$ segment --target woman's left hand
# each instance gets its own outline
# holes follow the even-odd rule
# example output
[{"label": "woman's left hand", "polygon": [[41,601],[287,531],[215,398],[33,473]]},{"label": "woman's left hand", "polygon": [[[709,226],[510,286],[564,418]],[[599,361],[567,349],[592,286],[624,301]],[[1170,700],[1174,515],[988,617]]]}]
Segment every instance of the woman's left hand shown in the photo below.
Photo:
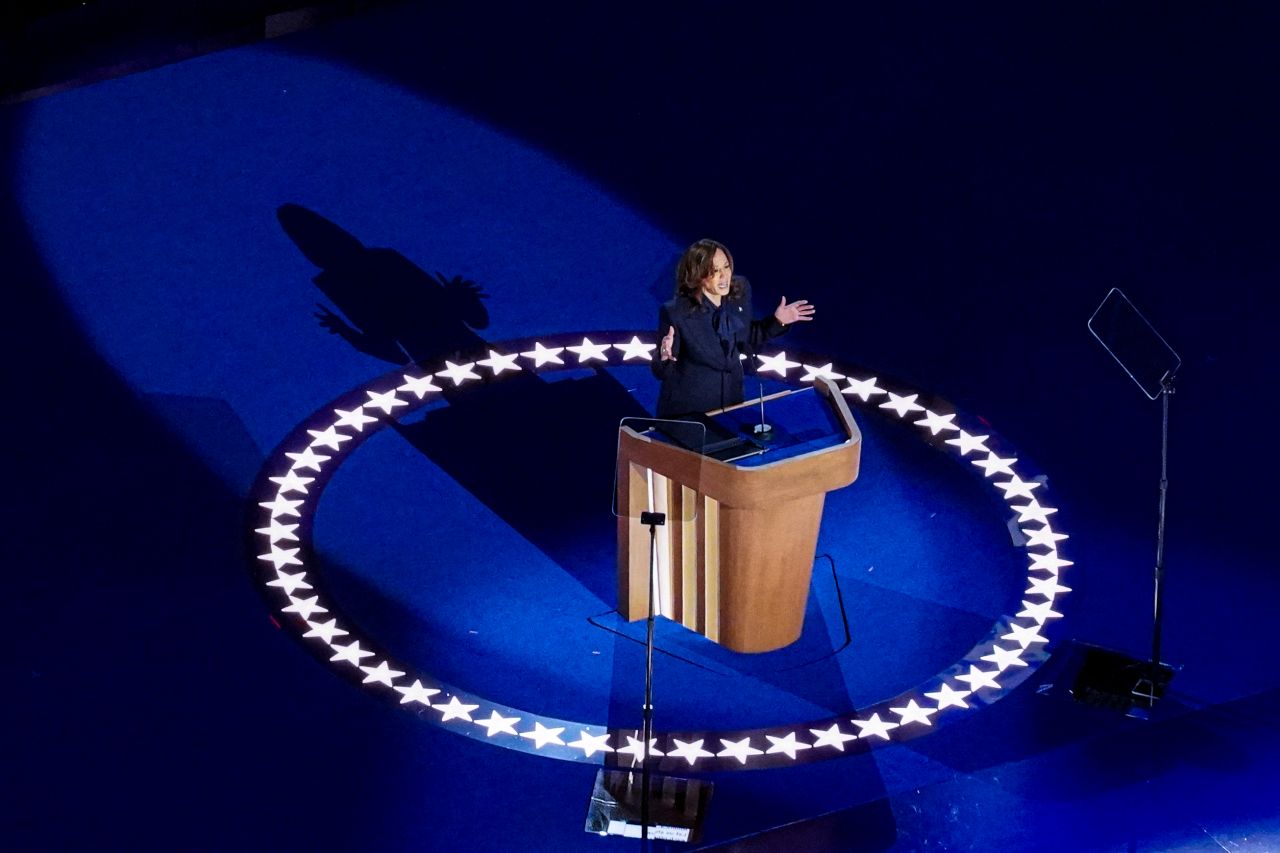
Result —
[{"label": "woman's left hand", "polygon": [[797,322],[812,320],[815,310],[814,306],[805,300],[798,300],[788,304],[784,295],[774,313],[774,317],[783,325],[790,325]]}]

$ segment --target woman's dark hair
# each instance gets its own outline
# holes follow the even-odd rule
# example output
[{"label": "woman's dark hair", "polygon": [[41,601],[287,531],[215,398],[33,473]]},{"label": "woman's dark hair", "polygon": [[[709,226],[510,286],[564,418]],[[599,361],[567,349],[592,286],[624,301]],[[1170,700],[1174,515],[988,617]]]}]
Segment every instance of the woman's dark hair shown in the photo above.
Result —
[{"label": "woman's dark hair", "polygon": [[[701,304],[702,281],[713,273],[714,257],[717,250],[723,252],[732,272],[733,264],[733,256],[727,247],[717,241],[709,239],[703,239],[694,243],[683,253],[676,267],[676,280],[675,295],[686,297],[696,304]],[[742,281],[738,276],[732,276],[729,298],[736,299],[742,291]]]}]

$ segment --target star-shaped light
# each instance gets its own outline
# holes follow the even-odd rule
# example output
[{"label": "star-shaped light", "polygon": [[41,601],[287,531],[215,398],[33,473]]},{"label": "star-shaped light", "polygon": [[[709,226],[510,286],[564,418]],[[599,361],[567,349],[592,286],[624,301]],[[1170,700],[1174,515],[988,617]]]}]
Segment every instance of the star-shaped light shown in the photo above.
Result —
[{"label": "star-shaped light", "polygon": [[335,450],[339,450],[341,442],[353,440],[351,436],[338,432],[334,426],[330,425],[324,430],[307,430],[308,434],[312,436],[311,447],[326,447]]},{"label": "star-shaped light", "polygon": [[514,736],[519,734],[515,728],[515,723],[519,722],[521,718],[517,717],[505,717],[499,714],[496,710],[492,710],[490,717],[486,720],[475,720],[476,724],[485,728],[487,737],[492,737],[496,734],[509,734]]},{"label": "star-shaped light", "polygon": [[342,661],[358,666],[363,658],[374,656],[374,652],[361,648],[359,640],[355,640],[348,644],[332,644],[331,648],[335,650],[335,654],[329,659],[333,662]]},{"label": "star-shaped light", "polygon": [[769,754],[784,753],[794,760],[798,751],[812,748],[810,744],[798,741],[795,732],[789,732],[786,736],[781,738],[770,735],[764,735],[773,744],[765,751]]},{"label": "star-shaped light", "polygon": [[401,694],[400,704],[406,704],[412,702],[416,702],[427,707],[431,707],[430,697],[440,693],[438,689],[424,687],[420,679],[415,679],[412,685],[407,686],[395,687],[395,690]]},{"label": "star-shaped light", "polygon": [[1035,500],[1033,499],[1025,505],[1014,505],[1010,507],[1019,513],[1019,522],[1036,521],[1042,524],[1048,525],[1048,520],[1047,516],[1057,512],[1057,508],[1043,507]]},{"label": "star-shaped light", "polygon": [[914,723],[918,723],[928,726],[932,726],[931,716],[938,712],[939,708],[931,708],[920,706],[913,697],[905,707],[890,707],[891,711],[900,717],[899,725],[904,726]]},{"label": "star-shaped light", "polygon": [[944,431],[959,431],[959,428],[952,423],[956,417],[955,413],[944,415],[926,409],[924,417],[913,422],[916,426],[929,429],[931,434],[935,436]]},{"label": "star-shaped light", "polygon": [[292,460],[295,468],[316,470],[318,472],[322,463],[331,459],[332,457],[315,453],[309,445],[302,453],[287,452],[284,454]]},{"label": "star-shaped light", "polygon": [[255,532],[269,536],[269,543],[274,545],[278,541],[282,540],[295,541],[299,541],[298,537],[295,532],[299,525],[297,523],[284,525],[272,518],[269,527],[255,529]]},{"label": "star-shaped light", "polygon": [[582,750],[586,757],[590,757],[596,752],[612,752],[613,748],[608,745],[609,733],[594,735],[589,734],[586,730],[581,730],[579,738],[566,745]]},{"label": "star-shaped light", "polygon": [[634,359],[652,360],[651,352],[657,348],[656,344],[642,342],[638,336],[633,336],[630,342],[621,344],[613,344],[614,348],[621,350],[623,353],[623,361]]},{"label": "star-shaped light", "polygon": [[442,714],[442,722],[452,719],[460,719],[472,722],[471,712],[478,708],[479,704],[464,704],[455,694],[447,703],[431,705]]},{"label": "star-shaped light", "polygon": [[407,401],[399,399],[396,395],[396,389],[380,393],[372,391],[366,391],[369,401],[364,404],[367,408],[378,408],[385,414],[391,415],[393,408],[410,405]]},{"label": "star-shaped light", "polygon": [[291,574],[278,569],[276,579],[267,583],[266,585],[281,588],[286,595],[292,595],[299,589],[309,590],[314,588],[306,580],[306,572]]},{"label": "star-shaped light", "polygon": [[967,708],[970,707],[963,697],[969,696],[972,691],[968,690],[959,691],[952,688],[949,684],[943,683],[937,692],[925,692],[925,696],[937,702],[939,711],[948,707]]},{"label": "star-shaped light", "polygon": [[471,362],[460,364],[455,364],[451,361],[445,360],[446,369],[439,371],[434,375],[445,377],[451,380],[454,386],[457,387],[463,382],[469,379],[481,379],[480,375],[473,370],[475,363]]},{"label": "star-shaped light", "polygon": [[788,360],[785,351],[772,356],[762,355],[757,356],[759,363],[757,373],[769,371],[776,373],[780,376],[785,377],[787,372],[790,368],[801,366],[800,362]]},{"label": "star-shaped light", "polygon": [[1057,555],[1056,551],[1052,551],[1046,554],[1032,555],[1032,562],[1029,568],[1030,571],[1044,570],[1055,574],[1061,568],[1073,565],[1073,562],[1062,559]]},{"label": "star-shaped light", "polygon": [[308,638],[315,637],[320,639],[327,644],[332,644],[334,639],[339,636],[347,636],[349,632],[338,627],[336,618],[324,623],[307,621],[310,630],[302,636]]},{"label": "star-shaped light", "polygon": [[403,385],[399,386],[396,390],[403,391],[414,394],[416,398],[420,400],[424,398],[426,393],[443,390],[433,382],[433,377],[429,375],[422,377],[414,377],[408,374],[404,374],[403,377],[405,381]]},{"label": "star-shaped light", "polygon": [[349,411],[336,408],[333,411],[339,416],[335,424],[337,426],[353,428],[358,432],[363,432],[364,425],[377,422],[376,418],[366,415],[363,413],[364,406],[359,406]]},{"label": "star-shaped light", "polygon": [[992,477],[996,474],[1006,474],[1010,476],[1015,476],[1011,465],[1017,461],[1016,457],[1003,458],[990,451],[987,458],[971,460],[972,464],[983,469],[985,476]]},{"label": "star-shaped light", "polygon": [[610,348],[610,344],[597,344],[593,343],[586,337],[584,337],[581,345],[565,347],[567,350],[574,353],[578,356],[579,363],[584,363],[593,360],[608,361],[608,357],[605,352]]},{"label": "star-shaped light", "polygon": [[984,442],[990,437],[986,435],[976,436],[972,435],[961,429],[958,438],[947,439],[945,443],[956,446],[961,454],[966,456],[970,453],[978,450],[989,451]]},{"label": "star-shaped light", "polygon": [[519,354],[515,353],[504,355],[489,349],[489,358],[480,360],[477,363],[487,368],[496,376],[507,370],[518,372],[522,369],[517,362]]},{"label": "star-shaped light", "polygon": [[1042,546],[1050,548],[1056,548],[1056,542],[1070,538],[1065,534],[1056,533],[1050,526],[1046,525],[1038,529],[1022,528],[1022,533],[1027,536],[1027,548]]},{"label": "star-shaped light", "polygon": [[1023,610],[1016,614],[1017,618],[1025,618],[1034,619],[1038,625],[1042,625],[1049,618],[1061,618],[1062,614],[1053,610],[1053,601],[1050,599],[1038,604],[1033,604],[1025,600],[1022,600]]},{"label": "star-shaped light", "polygon": [[889,739],[888,731],[898,727],[898,723],[886,720],[881,720],[878,713],[873,713],[870,719],[864,721],[855,718],[850,721],[860,729],[859,738],[867,738],[873,736],[877,736],[885,740]]},{"label": "star-shaped light", "polygon": [[888,392],[877,385],[877,378],[873,377],[861,380],[847,377],[849,383],[847,387],[841,390],[843,394],[850,395],[858,395],[864,402],[869,401],[870,397],[877,394],[887,394]]},{"label": "star-shaped light", "polygon": [[1030,585],[1024,594],[1031,595],[1041,595],[1049,599],[1051,599],[1060,594],[1071,591],[1071,588],[1066,587],[1058,583],[1056,575],[1043,578],[1029,578]]},{"label": "star-shaped light", "polygon": [[716,755],[719,757],[735,758],[744,766],[749,757],[763,754],[762,750],[750,746],[751,737],[747,737],[739,741],[733,741],[721,739],[721,743],[724,748]]},{"label": "star-shaped light", "polygon": [[301,477],[295,471],[291,469],[283,477],[269,477],[268,479],[279,486],[279,494],[283,495],[292,492],[297,492],[305,495],[307,492],[307,485],[315,480],[310,477]]},{"label": "star-shaped light", "polygon": [[903,395],[899,395],[889,391],[890,400],[879,405],[879,408],[884,408],[892,410],[897,413],[899,417],[905,417],[909,412],[918,411],[924,411],[924,407],[916,403],[919,394]]},{"label": "star-shaped light", "polygon": [[366,673],[366,677],[361,682],[365,684],[377,682],[391,687],[394,679],[405,674],[403,671],[398,671],[390,668],[389,662],[384,660],[379,662],[377,666],[372,667],[362,666],[359,668]]},{"label": "star-shaped light", "polygon": [[1009,482],[998,482],[993,484],[1004,492],[1004,498],[1007,500],[1018,497],[1033,498],[1032,490],[1039,488],[1042,484],[1036,481],[1025,481],[1014,474]]},{"label": "star-shaped light", "polygon": [[259,506],[263,507],[270,510],[272,519],[279,515],[286,515],[300,517],[297,507],[301,506],[305,500],[287,500],[281,495],[277,494],[276,498],[272,501],[266,502],[259,502]]},{"label": "star-shaped light", "polygon": [[1028,665],[1026,661],[1021,658],[1021,649],[1006,649],[999,646],[993,646],[991,654],[981,656],[982,660],[995,663],[1000,672],[1011,667],[1024,667]]},{"label": "star-shaped light", "polygon": [[955,676],[956,680],[965,682],[969,684],[971,691],[975,691],[981,688],[998,688],[999,685],[995,677],[999,671],[984,671],[975,665],[971,665],[967,674]]},{"label": "star-shaped light", "polygon": [[289,598],[291,605],[282,608],[282,612],[297,613],[304,621],[310,621],[312,617],[315,613],[326,613],[330,611],[318,604],[318,596],[313,596],[309,598],[305,599],[290,595]]},{"label": "star-shaped light", "polygon": [[[619,748],[615,751],[619,754],[631,754],[637,759],[643,759],[644,745],[642,741],[627,734],[627,746]],[[661,757],[664,754],[656,749],[657,738],[651,738],[649,746],[649,755]]]},{"label": "star-shaped light", "polygon": [[1047,639],[1038,632],[1041,625],[1023,626],[1011,624],[1009,633],[1002,635],[1000,639],[1017,643],[1024,649],[1034,643],[1048,643]]},{"label": "star-shaped light", "polygon": [[685,742],[676,738],[672,738],[677,748],[668,751],[667,757],[684,758],[692,766],[699,758],[714,757],[713,753],[703,748],[704,740],[700,739],[692,742]]},{"label": "star-shaped light", "polygon": [[857,735],[844,733],[836,723],[826,730],[814,729],[809,730],[816,738],[813,744],[814,749],[825,746],[834,747],[843,753],[845,742],[857,739]]},{"label": "star-shaped light", "polygon": [[520,353],[521,356],[534,360],[534,368],[536,369],[546,364],[562,364],[565,362],[559,357],[565,348],[547,348],[540,342],[535,342],[535,346],[534,350]]},{"label": "star-shaped light", "polygon": [[281,569],[284,565],[303,565],[302,561],[296,557],[301,548],[282,549],[272,544],[270,554],[257,555],[259,560],[270,561],[277,570]]},{"label": "star-shaped light", "polygon": [[546,727],[540,722],[535,722],[535,730],[528,732],[521,732],[520,737],[533,740],[536,748],[540,749],[548,744],[565,745],[560,735],[565,731],[565,727]]},{"label": "star-shaped light", "polygon": [[844,375],[838,373],[833,370],[833,364],[829,361],[827,364],[817,367],[803,364],[801,365],[805,372],[804,376],[800,377],[800,382],[811,382],[820,377],[832,380],[844,379]]}]

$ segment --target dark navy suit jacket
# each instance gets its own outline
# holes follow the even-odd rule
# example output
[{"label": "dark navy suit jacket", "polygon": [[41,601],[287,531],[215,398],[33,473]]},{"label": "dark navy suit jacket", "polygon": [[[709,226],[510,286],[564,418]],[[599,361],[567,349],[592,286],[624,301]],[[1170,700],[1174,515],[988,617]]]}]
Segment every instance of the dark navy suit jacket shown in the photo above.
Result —
[{"label": "dark navy suit jacket", "polygon": [[783,333],[786,327],[770,314],[765,320],[752,320],[750,283],[744,278],[735,277],[742,286],[736,299],[732,293],[722,300],[721,329],[717,330],[713,324],[714,306],[703,297],[696,303],[684,296],[678,296],[662,305],[659,312],[659,340],[674,326],[673,360],[663,361],[659,351],[652,362],[653,373],[662,381],[657,408],[657,417],[672,417],[709,411],[742,402],[744,368],[740,353],[752,358],[764,342]]}]

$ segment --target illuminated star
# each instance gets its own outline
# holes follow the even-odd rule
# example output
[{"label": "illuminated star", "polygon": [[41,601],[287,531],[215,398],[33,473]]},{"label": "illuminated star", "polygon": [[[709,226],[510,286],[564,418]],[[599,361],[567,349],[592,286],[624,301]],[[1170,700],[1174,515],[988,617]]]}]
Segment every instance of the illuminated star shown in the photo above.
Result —
[{"label": "illuminated star", "polygon": [[999,671],[1003,671],[1011,666],[1024,667],[1028,665],[1021,657],[1021,649],[1006,649],[999,646],[993,646],[991,654],[982,656],[980,659],[995,663]]},{"label": "illuminated star", "polygon": [[547,348],[540,342],[535,342],[535,350],[520,353],[520,355],[534,360],[534,368],[536,369],[548,363],[563,364],[563,360],[558,356],[565,348]]},{"label": "illuminated star", "polygon": [[1042,484],[1036,481],[1025,481],[1015,475],[1007,482],[998,482],[993,485],[1005,492],[1004,497],[1007,500],[1017,497],[1025,497],[1029,499],[1033,497],[1032,490],[1039,488]]},{"label": "illuminated star", "polygon": [[306,572],[300,572],[291,574],[278,569],[277,572],[277,579],[267,583],[268,586],[277,587],[281,588],[286,595],[293,595],[297,590],[302,589],[309,590],[314,588],[306,581]]},{"label": "illuminated star", "polygon": [[934,437],[944,431],[959,431],[959,428],[952,423],[955,417],[955,413],[944,415],[925,409],[925,417],[915,421],[914,424],[922,428],[928,428]]},{"label": "illuminated star", "polygon": [[1058,557],[1056,551],[1052,551],[1046,554],[1032,555],[1032,563],[1029,568],[1030,571],[1044,570],[1055,573],[1061,568],[1073,565],[1071,561],[1064,560]]},{"label": "illuminated star", "polygon": [[311,447],[327,447],[334,450],[339,450],[342,442],[352,440],[352,437],[338,432],[334,426],[331,425],[322,431],[312,430],[307,430],[308,434],[312,436]]},{"label": "illuminated star", "polygon": [[771,735],[764,735],[772,744],[765,752],[769,754],[784,753],[791,759],[795,761],[797,751],[810,749],[812,745],[796,740],[796,732],[791,732],[781,739]]},{"label": "illuminated star", "polygon": [[961,429],[958,438],[947,439],[945,443],[957,446],[961,455],[966,455],[977,450],[989,451],[985,444],[989,436],[985,435],[977,436],[972,435]]},{"label": "illuminated star", "polygon": [[519,355],[514,353],[507,355],[500,354],[491,349],[489,351],[489,358],[480,360],[477,363],[490,369],[493,375],[498,375],[507,370],[516,371],[522,370],[517,361]]},{"label": "illuminated star", "polygon": [[453,383],[455,387],[459,386],[462,382],[468,379],[481,379],[480,375],[476,373],[472,369],[476,364],[473,362],[458,365],[446,359],[446,369],[438,372],[434,375],[448,377]]},{"label": "illuminated star", "polygon": [[270,561],[277,570],[286,565],[303,565],[302,561],[296,557],[301,548],[281,549],[273,545],[269,554],[258,555],[258,560]]},{"label": "illuminated star", "polygon": [[676,738],[672,738],[677,748],[668,751],[667,756],[686,759],[691,767],[699,757],[715,757],[712,752],[703,749],[703,739],[687,743]]},{"label": "illuminated star", "polygon": [[982,688],[986,687],[998,689],[999,685],[995,678],[999,671],[986,672],[980,669],[975,665],[971,665],[968,674],[955,676],[956,680],[967,682],[970,686],[972,692]]},{"label": "illuminated star", "polygon": [[957,691],[948,684],[943,683],[938,691],[925,693],[925,697],[935,700],[938,704],[938,710],[942,710],[948,707],[969,708],[968,703],[963,699],[973,691],[967,690]]},{"label": "illuminated star", "polygon": [[1040,625],[1028,626],[1010,625],[1010,632],[1004,635],[1000,639],[1018,643],[1024,649],[1034,643],[1047,643],[1048,639],[1038,633]]},{"label": "illuminated star", "polygon": [[341,661],[350,663],[360,667],[360,661],[364,658],[373,656],[374,652],[367,650],[361,648],[358,640],[345,645],[341,644],[332,644],[331,648],[336,650],[334,655],[329,659],[332,661]]},{"label": "illuminated star", "polygon": [[1056,508],[1042,507],[1034,499],[1025,505],[1013,505],[1011,508],[1019,513],[1019,522],[1036,521],[1042,524],[1048,525],[1048,520],[1047,516],[1057,512]]},{"label": "illuminated star", "polygon": [[1024,599],[1021,603],[1024,609],[1017,614],[1017,618],[1027,618],[1034,619],[1038,625],[1042,625],[1048,618],[1061,618],[1062,614],[1053,610],[1053,601],[1051,599],[1038,604],[1032,604]]},{"label": "illuminated star", "polygon": [[455,695],[450,698],[449,702],[442,704],[433,704],[433,708],[442,714],[442,722],[452,719],[461,719],[472,722],[471,712],[478,708],[479,704],[465,704]]},{"label": "illuminated star", "polygon": [[842,390],[842,393],[849,395],[857,395],[865,402],[869,400],[872,395],[879,394],[887,394],[888,392],[878,387],[876,377],[872,377],[868,379],[860,380],[848,376],[848,386]]},{"label": "illuminated star", "polygon": [[285,525],[280,523],[273,518],[269,527],[255,529],[255,532],[263,534],[269,537],[269,543],[273,544],[280,540],[299,541],[297,536],[294,532],[299,526],[297,523]]},{"label": "illuminated star", "polygon": [[878,713],[874,713],[868,721],[854,719],[850,721],[860,729],[859,738],[865,738],[875,735],[885,740],[889,739],[888,731],[898,727],[898,723],[886,720],[881,720]]},{"label": "illuminated star", "polygon": [[394,687],[402,696],[399,704],[405,704],[415,702],[431,708],[430,697],[441,692],[437,689],[424,687],[419,679],[415,679],[412,685],[405,687]]},{"label": "illuminated star", "polygon": [[432,381],[432,376],[418,377],[413,377],[408,374],[403,375],[405,383],[397,388],[396,390],[412,393],[420,400],[424,398],[426,393],[443,390]]},{"label": "illuminated star", "polygon": [[1050,600],[1059,594],[1072,591],[1072,589],[1058,584],[1056,576],[1050,576],[1045,578],[1029,578],[1030,586],[1025,592],[1025,594],[1032,595],[1042,595]]},{"label": "illuminated star", "polygon": [[638,336],[633,336],[630,342],[622,344],[613,344],[614,348],[621,350],[624,354],[623,361],[634,359],[652,360],[650,352],[658,347],[656,344],[646,343],[642,342]]},{"label": "illuminated star", "polygon": [[539,749],[548,744],[565,745],[559,734],[565,732],[565,727],[548,728],[540,722],[535,722],[535,729],[530,732],[521,732],[520,736],[534,741],[535,748]]},{"label": "illuminated star", "polygon": [[[643,759],[644,745],[642,741],[627,734],[627,746],[619,748],[615,751],[620,754],[631,754],[637,759]],[[651,738],[649,746],[649,755],[661,757],[664,754],[656,749],[657,738]]]},{"label": "illuminated star", "polygon": [[362,683],[366,684],[374,682],[381,683],[387,686],[392,686],[394,679],[405,674],[404,672],[391,669],[388,662],[384,660],[374,667],[360,666],[360,669],[366,673],[366,677],[363,679]]},{"label": "illuminated star", "polygon": [[483,727],[487,730],[487,738],[500,733],[515,735],[519,734],[515,728],[515,723],[519,722],[521,718],[517,717],[503,717],[494,709],[487,720],[476,720],[476,724]]},{"label": "illuminated star", "polygon": [[279,515],[288,515],[300,517],[297,507],[303,504],[305,500],[287,500],[283,496],[278,494],[274,500],[269,502],[259,502],[259,506],[263,507],[270,510],[272,519]]},{"label": "illuminated star", "polygon": [[349,411],[335,408],[334,411],[339,417],[335,424],[337,426],[350,427],[354,429],[358,432],[362,432],[365,424],[378,422],[376,418],[368,416],[363,413],[364,406],[359,406]]},{"label": "illuminated star", "polygon": [[409,406],[408,402],[400,399],[396,396],[396,392],[394,389],[390,391],[379,393],[371,391],[366,391],[367,395],[370,399],[365,403],[365,407],[381,409],[386,414],[391,414],[394,408],[400,406]]},{"label": "illuminated star", "polygon": [[575,346],[568,346],[566,349],[578,355],[579,363],[584,363],[593,359],[608,362],[608,357],[604,352],[610,348],[610,344],[594,344],[588,338],[584,337],[581,345]]},{"label": "illuminated star", "polygon": [[839,724],[833,724],[828,730],[810,729],[811,733],[816,737],[813,747],[831,746],[843,752],[845,742],[857,739],[857,735],[847,734],[840,730]]},{"label": "illuminated star", "polygon": [[1043,527],[1035,530],[1022,528],[1022,533],[1028,537],[1027,548],[1041,546],[1051,548],[1056,548],[1056,542],[1070,538],[1065,534],[1060,534],[1055,532],[1047,524]]},{"label": "illuminated star", "polygon": [[972,460],[972,464],[983,469],[985,476],[991,477],[998,473],[1015,476],[1011,465],[1017,461],[1016,457],[1003,458],[994,453],[990,453],[985,460],[979,459]]},{"label": "illuminated star", "polygon": [[309,445],[302,453],[285,452],[285,455],[294,461],[294,468],[311,469],[318,472],[322,463],[332,458],[329,456],[316,454]]},{"label": "illuminated star", "polygon": [[821,367],[816,367],[809,365],[801,365],[805,372],[804,376],[799,379],[803,382],[810,382],[820,377],[832,380],[837,380],[845,378],[843,374],[839,374],[833,370],[833,364],[829,362]]},{"label": "illuminated star", "polygon": [[326,613],[330,611],[318,604],[318,596],[313,596],[307,599],[303,599],[290,595],[289,598],[291,605],[282,608],[282,612],[298,613],[303,620],[309,621],[314,613]]},{"label": "illuminated star", "polygon": [[606,743],[611,735],[607,732],[597,735],[592,735],[582,729],[579,738],[567,745],[583,750],[585,757],[590,757],[596,752],[612,752],[613,748]]},{"label": "illuminated star", "polygon": [[303,494],[307,494],[307,484],[313,482],[315,478],[307,477],[301,477],[292,470],[289,470],[285,476],[279,477],[269,477],[268,479],[279,486],[279,494],[282,495],[294,491]]},{"label": "illuminated star", "polygon": [[915,699],[911,699],[905,707],[891,707],[891,711],[900,717],[899,726],[905,726],[912,723],[920,723],[927,726],[932,726],[931,716],[938,712],[939,708],[930,708],[919,706]]},{"label": "illuminated star", "polygon": [[785,377],[788,370],[793,367],[798,367],[802,365],[798,362],[787,360],[785,352],[781,352],[774,356],[758,355],[757,357],[760,363],[757,372],[771,371],[781,376]]},{"label": "illuminated star", "polygon": [[890,401],[880,404],[879,408],[886,408],[895,411],[899,417],[904,417],[908,412],[917,411],[924,411],[924,407],[914,402],[918,399],[918,394],[913,394],[905,396],[889,392]]},{"label": "illuminated star", "polygon": [[345,636],[349,634],[348,631],[338,628],[336,619],[330,619],[327,623],[307,622],[310,630],[302,636],[307,638],[314,637],[319,638],[327,644],[332,644],[334,639],[338,636]]},{"label": "illuminated star", "polygon": [[739,741],[733,741],[721,739],[721,743],[724,748],[718,753],[718,757],[730,757],[739,760],[740,764],[745,764],[749,757],[763,754],[762,750],[750,746],[751,737],[747,737]]}]

